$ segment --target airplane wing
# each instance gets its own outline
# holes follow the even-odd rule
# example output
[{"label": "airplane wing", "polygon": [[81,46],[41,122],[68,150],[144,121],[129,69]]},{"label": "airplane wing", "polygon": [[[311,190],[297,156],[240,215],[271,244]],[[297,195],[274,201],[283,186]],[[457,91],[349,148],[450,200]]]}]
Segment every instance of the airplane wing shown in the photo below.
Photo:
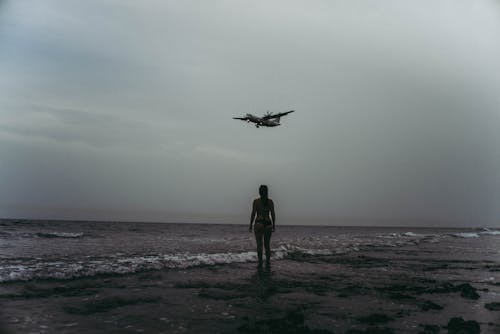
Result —
[{"label": "airplane wing", "polygon": [[276,114],[268,115],[267,115],[261,118],[264,120],[272,119],[274,118],[278,118],[286,115],[295,111],[293,110],[289,111]]},{"label": "airplane wing", "polygon": [[248,117],[233,117],[233,119],[242,120],[246,121],[247,119],[248,121]]}]

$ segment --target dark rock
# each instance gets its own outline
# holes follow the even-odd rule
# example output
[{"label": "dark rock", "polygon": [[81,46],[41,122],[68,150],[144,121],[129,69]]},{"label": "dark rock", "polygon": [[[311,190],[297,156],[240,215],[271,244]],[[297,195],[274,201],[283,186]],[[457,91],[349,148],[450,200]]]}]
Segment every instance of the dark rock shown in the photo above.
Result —
[{"label": "dark rock", "polygon": [[494,303],[489,303],[485,304],[485,308],[491,311],[500,311],[500,303],[498,302],[492,302]]},{"label": "dark rock", "polygon": [[427,289],[424,291],[422,292],[429,293],[448,293],[455,292],[457,291],[456,287],[452,284],[448,282],[445,282],[440,285],[435,287],[431,287]]},{"label": "dark rock", "polygon": [[412,300],[416,299],[415,297],[410,295],[399,292],[392,292],[388,294],[391,299],[400,300]]},{"label": "dark rock", "polygon": [[427,300],[421,305],[421,309],[424,311],[433,310],[440,310],[444,308],[440,305],[433,302],[429,300]]},{"label": "dark rock", "polygon": [[78,306],[63,306],[63,308],[67,313],[74,314],[87,315],[96,313],[101,312],[105,312],[115,308],[143,303],[152,303],[160,301],[162,299],[159,297],[151,297],[131,298],[113,297],[109,297],[99,300],[94,300],[83,304]]},{"label": "dark rock", "polygon": [[476,292],[477,290],[469,284],[467,283],[463,284],[462,284],[455,287],[458,291],[461,291],[461,296],[465,298],[472,299],[476,299],[480,298],[480,295]]},{"label": "dark rock", "polygon": [[247,322],[238,328],[238,332],[253,334],[262,333],[285,334],[334,334],[333,332],[323,329],[311,329],[306,326],[304,316],[301,310],[295,310],[287,313],[284,317],[257,321],[251,321],[247,318]]},{"label": "dark rock", "polygon": [[417,334],[438,334],[440,331],[440,327],[436,325],[429,325],[427,324],[423,325],[419,325],[424,328]]},{"label": "dark rock", "polygon": [[466,321],[461,317],[455,317],[449,320],[447,327],[448,330],[448,334],[479,334],[480,332],[480,327],[479,323],[473,320]]},{"label": "dark rock", "polygon": [[360,322],[372,325],[384,323],[394,320],[394,318],[389,316],[385,314],[374,313],[364,317],[357,318]]},{"label": "dark rock", "polygon": [[468,283],[461,284],[456,286],[448,282],[445,282],[439,286],[426,289],[424,292],[429,293],[445,293],[460,292],[462,297],[470,299],[476,299],[480,298],[480,296],[475,288]]},{"label": "dark rock", "polygon": [[365,330],[351,329],[345,332],[345,334],[394,334],[394,330],[392,328],[386,327],[370,327]]}]

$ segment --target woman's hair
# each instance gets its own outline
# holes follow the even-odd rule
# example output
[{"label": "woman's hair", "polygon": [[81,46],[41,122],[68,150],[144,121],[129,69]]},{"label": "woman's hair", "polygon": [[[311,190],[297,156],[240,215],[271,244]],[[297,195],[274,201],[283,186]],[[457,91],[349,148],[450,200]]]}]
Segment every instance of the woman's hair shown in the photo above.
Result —
[{"label": "woman's hair", "polygon": [[267,185],[261,185],[259,188],[259,193],[262,201],[264,205],[267,205],[268,203],[268,189]]}]

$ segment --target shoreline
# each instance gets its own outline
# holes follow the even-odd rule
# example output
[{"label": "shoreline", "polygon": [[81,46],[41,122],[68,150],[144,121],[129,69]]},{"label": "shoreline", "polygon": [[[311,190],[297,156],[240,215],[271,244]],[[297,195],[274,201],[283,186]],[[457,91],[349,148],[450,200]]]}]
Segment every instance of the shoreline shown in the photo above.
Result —
[{"label": "shoreline", "polygon": [[376,249],[341,255],[315,256],[302,255],[284,260],[274,261],[270,270],[257,271],[255,263],[249,263],[203,266],[186,269],[168,269],[121,275],[105,275],[67,280],[40,280],[0,284],[1,323],[5,333],[78,333],[83,332],[106,333],[322,333],[454,333],[453,325],[465,328],[479,326],[482,333],[500,333],[500,313],[497,309],[500,301],[500,264],[489,259],[462,260],[453,258],[453,254],[441,252],[429,245],[425,250],[418,246]]}]

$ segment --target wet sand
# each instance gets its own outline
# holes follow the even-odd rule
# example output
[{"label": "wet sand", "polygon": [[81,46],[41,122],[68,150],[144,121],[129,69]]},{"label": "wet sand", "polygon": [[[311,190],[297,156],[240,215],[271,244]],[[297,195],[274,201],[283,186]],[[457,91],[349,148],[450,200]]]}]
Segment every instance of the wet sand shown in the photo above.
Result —
[{"label": "wet sand", "polygon": [[500,333],[500,262],[490,259],[459,260],[459,255],[444,251],[439,246],[427,245],[424,250],[419,246],[409,246],[398,248],[382,248],[342,255],[314,256],[301,255],[273,262],[271,269],[258,270],[254,263],[198,267],[182,270],[150,271],[136,274],[101,276],[71,280],[51,280],[0,284],[1,322],[4,333],[319,333]]}]

